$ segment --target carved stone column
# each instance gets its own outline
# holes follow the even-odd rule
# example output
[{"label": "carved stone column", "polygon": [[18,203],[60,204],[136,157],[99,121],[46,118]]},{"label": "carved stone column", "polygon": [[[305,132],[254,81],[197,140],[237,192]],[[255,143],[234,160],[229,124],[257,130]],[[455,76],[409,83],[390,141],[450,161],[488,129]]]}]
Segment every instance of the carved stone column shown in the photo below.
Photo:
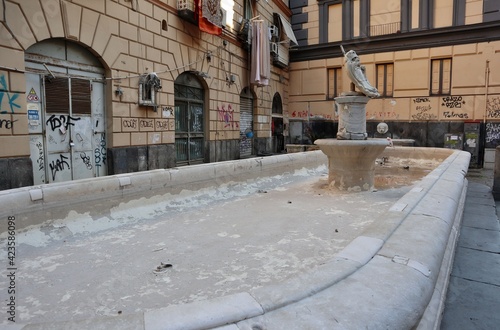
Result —
[{"label": "carved stone column", "polygon": [[355,95],[343,95],[335,98],[335,101],[338,105],[339,124],[338,125],[337,139],[342,140],[366,140],[368,136],[366,130],[366,105],[370,98],[356,92]]}]

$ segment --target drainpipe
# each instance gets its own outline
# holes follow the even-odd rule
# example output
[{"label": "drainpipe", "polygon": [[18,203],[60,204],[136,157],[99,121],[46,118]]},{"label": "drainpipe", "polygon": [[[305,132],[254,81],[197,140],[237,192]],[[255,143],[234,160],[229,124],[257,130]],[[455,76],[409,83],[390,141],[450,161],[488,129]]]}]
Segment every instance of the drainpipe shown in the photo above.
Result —
[{"label": "drainpipe", "polygon": [[489,77],[490,73],[489,60],[486,60],[485,77],[485,109],[484,116],[483,120],[484,124],[486,123],[487,113],[488,91],[489,93]]}]

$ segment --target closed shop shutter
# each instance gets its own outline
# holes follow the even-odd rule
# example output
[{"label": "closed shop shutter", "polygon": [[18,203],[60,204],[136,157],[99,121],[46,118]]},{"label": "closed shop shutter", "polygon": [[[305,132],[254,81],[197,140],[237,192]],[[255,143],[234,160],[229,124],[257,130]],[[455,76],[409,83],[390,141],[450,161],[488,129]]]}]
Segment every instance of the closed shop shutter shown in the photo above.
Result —
[{"label": "closed shop shutter", "polygon": [[252,155],[253,145],[253,101],[251,98],[241,97],[240,100],[240,158],[247,157]]}]

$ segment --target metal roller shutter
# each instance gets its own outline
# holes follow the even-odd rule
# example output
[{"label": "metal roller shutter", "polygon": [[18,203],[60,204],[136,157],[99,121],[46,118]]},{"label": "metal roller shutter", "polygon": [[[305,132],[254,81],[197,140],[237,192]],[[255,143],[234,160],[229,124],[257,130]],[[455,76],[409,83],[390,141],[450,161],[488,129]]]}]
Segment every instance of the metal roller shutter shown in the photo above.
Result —
[{"label": "metal roller shutter", "polygon": [[252,155],[253,145],[253,101],[251,98],[241,97],[240,100],[240,158],[247,157]]}]

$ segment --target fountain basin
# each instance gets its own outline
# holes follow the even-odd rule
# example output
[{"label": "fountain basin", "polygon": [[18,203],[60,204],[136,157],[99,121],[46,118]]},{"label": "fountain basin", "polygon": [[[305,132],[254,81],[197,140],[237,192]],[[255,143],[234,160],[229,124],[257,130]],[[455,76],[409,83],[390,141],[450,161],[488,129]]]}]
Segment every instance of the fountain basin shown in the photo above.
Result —
[{"label": "fountain basin", "polygon": [[375,160],[385,149],[388,145],[388,141],[379,139],[359,140],[318,139],[314,142],[328,158],[329,165],[328,180],[330,187],[334,187],[342,191],[353,192],[366,191],[374,189],[374,180]]},{"label": "fountain basin", "polygon": [[[387,210],[375,217],[369,212],[374,221],[343,249],[326,260],[283,281],[256,287],[248,286],[238,293],[181,304],[168,304],[169,294],[153,309],[139,308],[138,303],[144,300],[143,291],[137,290],[142,299],[130,299],[122,294],[111,296],[111,288],[120,289],[120,280],[130,289],[130,276],[137,276],[140,286],[146,284],[155,286],[154,293],[166,292],[167,281],[155,281],[150,268],[147,272],[152,279],[145,281],[146,273],[138,271],[137,263],[156,261],[157,254],[172,251],[155,249],[158,242],[149,242],[124,235],[113,235],[110,245],[122,244],[131,239],[129,251],[120,246],[118,256],[128,260],[122,263],[108,257],[98,260],[120,276],[105,275],[93,282],[107,284],[95,297],[99,304],[91,304],[80,295],[89,291],[58,290],[58,299],[50,301],[49,311],[54,309],[53,301],[69,306],[68,295],[78,296],[77,306],[91,308],[113,307],[114,315],[93,317],[46,312],[45,317],[62,316],[64,321],[37,323],[35,319],[23,320],[30,323],[29,328],[45,329],[92,328],[122,329],[125,325],[134,329],[212,328],[237,329],[346,328],[430,329],[439,319],[446,290],[443,283],[448,278],[459,228],[467,182],[465,178],[471,155],[463,151],[435,148],[397,148],[387,148],[381,156],[389,158],[388,164],[406,165],[408,160],[420,163],[434,161],[441,164],[420,181],[409,187],[409,191]],[[170,194],[184,194],[204,188],[239,181],[252,184],[257,178],[278,175],[281,181],[284,174],[325,165],[327,159],[321,151],[309,152],[191,166],[187,167],[126,174],[14,189],[0,193],[0,204],[5,205],[0,211],[5,218],[15,215],[17,236],[16,245],[24,239],[20,228],[47,221],[44,226],[57,225],[54,229],[61,231],[63,224],[72,224],[74,219],[68,220],[53,218],[64,210],[68,216],[86,219],[91,216],[94,223],[102,223],[111,209],[122,209],[127,220],[135,205],[144,206],[157,198],[163,201]],[[62,272],[61,252],[57,252],[48,259],[34,259],[32,263],[25,252],[21,261],[30,263],[33,273],[24,268],[22,275],[39,279],[41,270],[53,275],[52,282],[67,285],[71,277]],[[346,214],[335,208],[344,201],[355,210],[361,209],[352,199],[361,196],[380,196],[381,191],[339,195],[318,209],[330,217],[347,221]],[[251,208],[265,214],[282,204],[293,211],[319,211],[310,201],[321,198],[316,190],[306,202],[303,196],[265,208],[260,204]],[[218,272],[206,248],[194,249],[178,256],[182,261],[192,263],[192,251],[201,251],[211,267],[201,267],[199,272],[190,271],[185,274],[204,274],[210,268]],[[24,280],[23,287],[30,296],[19,295],[16,304],[24,297],[33,302],[31,308],[23,308],[23,314],[30,312],[43,316],[39,303],[25,286],[30,283]],[[231,234],[214,231],[218,247],[223,241],[232,246]],[[305,225],[316,228],[318,219],[311,213],[306,217],[298,216]],[[86,257],[75,260],[88,265],[89,273],[93,273],[97,258]],[[267,237],[282,247],[286,238],[281,226],[277,226],[282,235]],[[241,273],[244,259],[228,259],[226,252],[220,253],[221,261],[233,260]],[[323,230],[334,242],[343,231],[342,227],[339,232]],[[130,258],[130,250],[145,249],[141,258]],[[108,254],[110,250],[102,248],[102,240],[93,246],[98,253]],[[159,242],[185,242],[176,237],[169,239],[163,233]],[[260,232],[267,235],[254,221],[244,221],[249,228],[260,228]],[[131,301],[132,311],[125,311],[122,306],[125,300]],[[270,195],[261,191],[259,199],[268,201]],[[211,236],[204,233],[193,237],[198,247],[200,237]],[[267,222],[272,225],[281,217],[271,216]],[[172,270],[188,270],[176,263]],[[125,271],[124,266],[131,266],[135,271]],[[226,207],[218,207],[219,212],[227,211]],[[46,227],[38,236],[46,236]],[[164,233],[156,227],[151,227],[155,232]],[[64,251],[68,250],[67,242],[63,242]],[[65,265],[73,270],[74,262]],[[116,316],[117,306],[123,314]],[[55,235],[54,239],[63,239],[61,235]],[[274,268],[281,270],[283,263]],[[224,229],[233,228],[226,223]],[[53,262],[49,268],[45,261]],[[16,322],[18,329],[24,326]]]}]

